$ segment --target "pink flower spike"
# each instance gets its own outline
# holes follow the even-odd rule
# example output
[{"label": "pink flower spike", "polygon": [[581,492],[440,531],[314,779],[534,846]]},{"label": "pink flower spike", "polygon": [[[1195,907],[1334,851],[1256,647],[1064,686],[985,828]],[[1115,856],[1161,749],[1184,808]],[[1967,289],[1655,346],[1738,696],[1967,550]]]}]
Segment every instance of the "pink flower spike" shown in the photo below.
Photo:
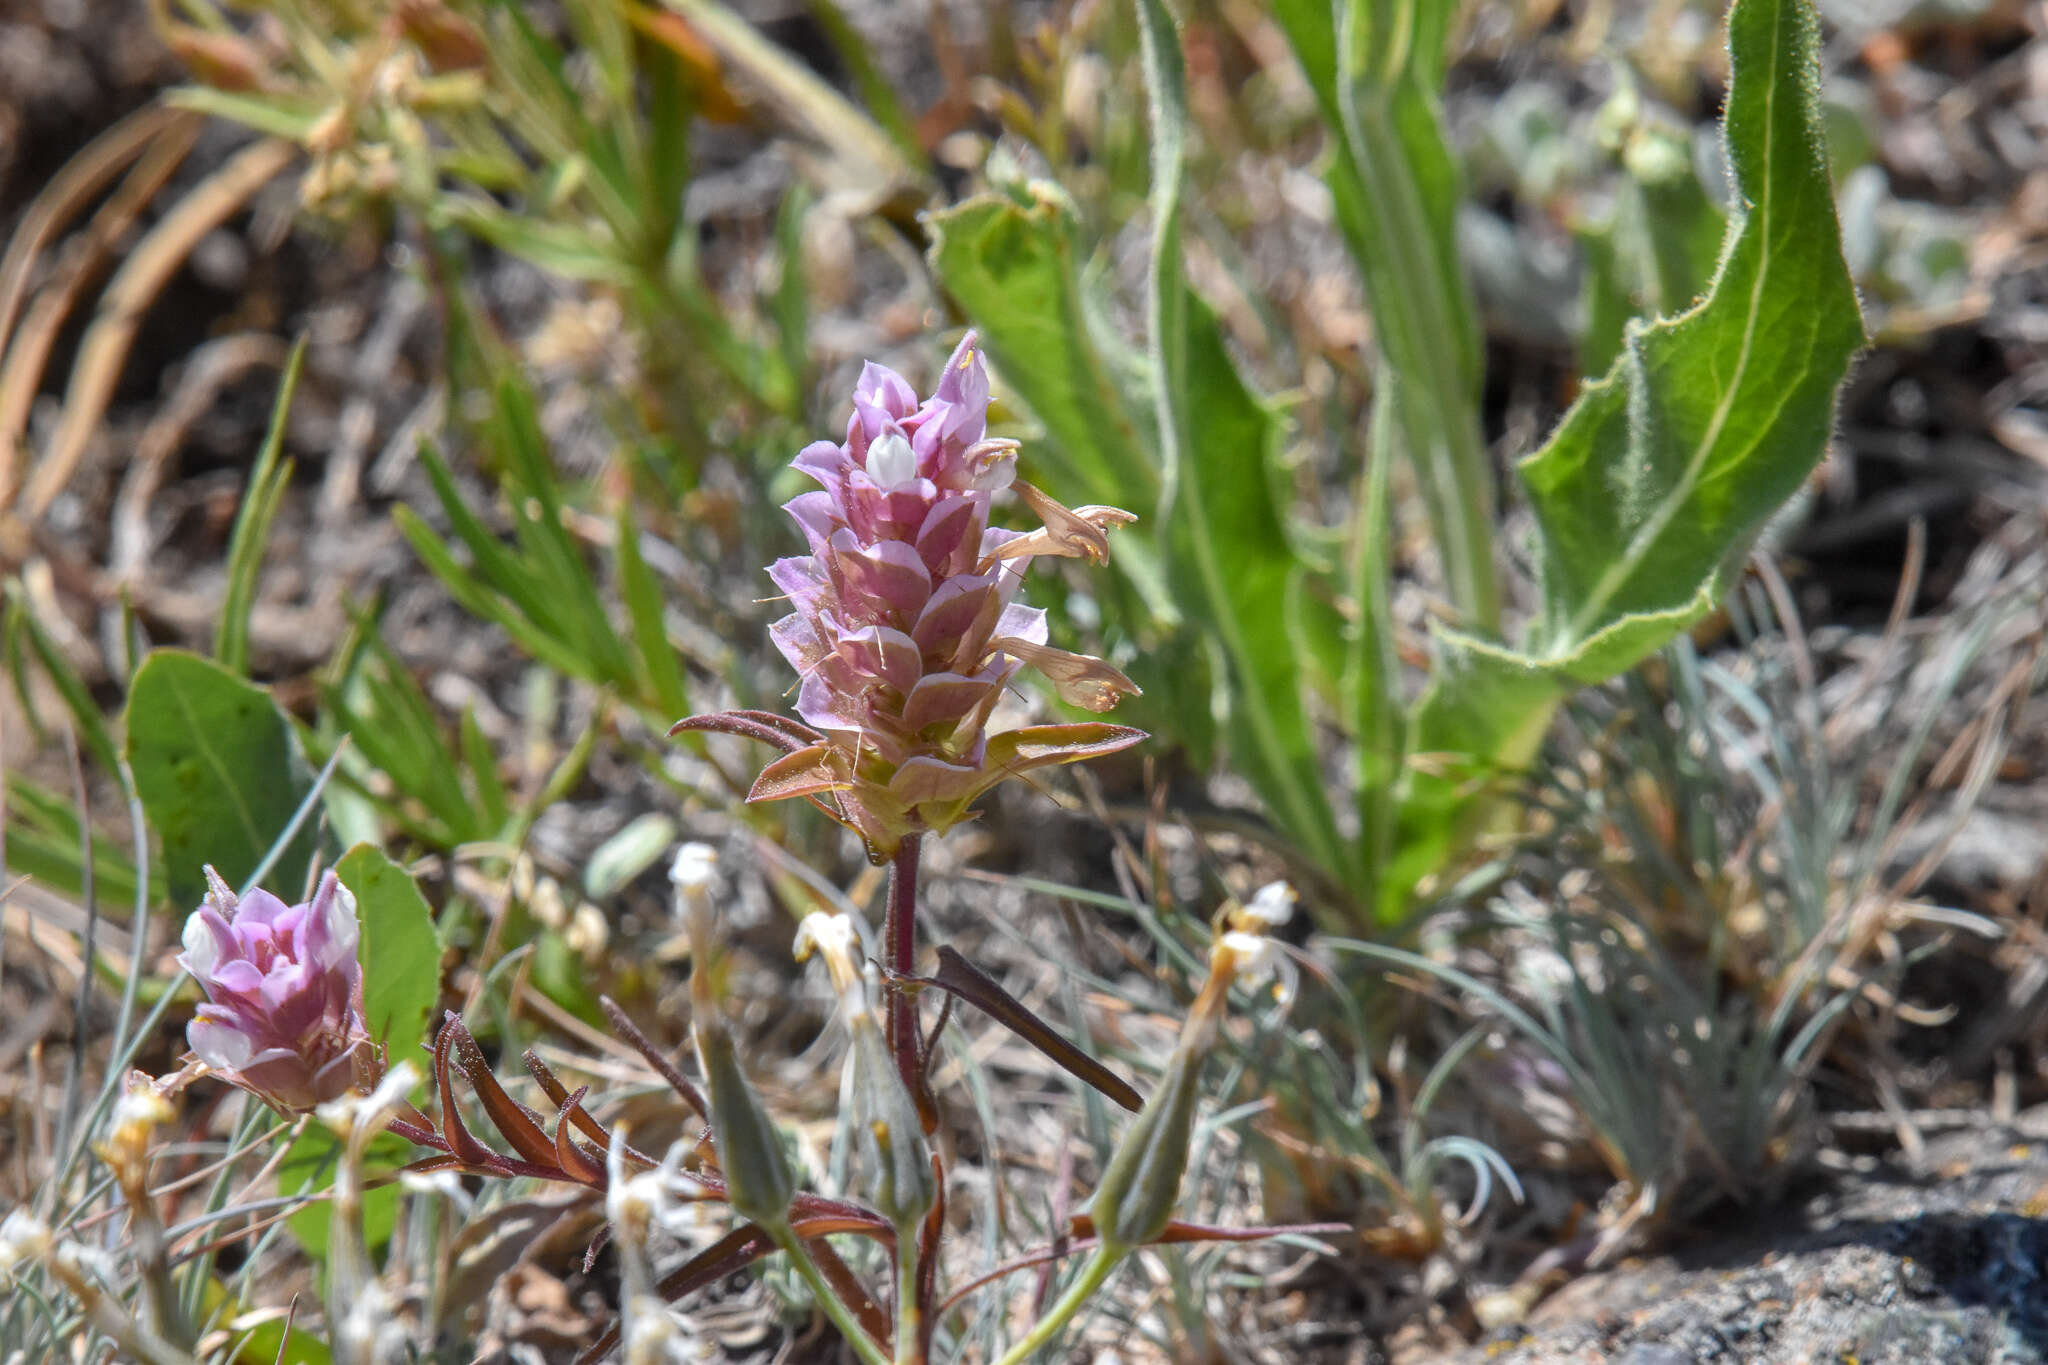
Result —
[{"label": "pink flower spike", "polygon": [[302,1112],[375,1080],[377,1052],[363,1024],[361,972],[357,957],[359,930],[354,897],[330,870],[309,902],[290,906],[261,889],[238,899],[208,866],[209,898],[186,921],[179,964],[198,980],[207,997],[187,1029],[190,1048],[209,1071],[287,1113]]},{"label": "pink flower spike", "polygon": [[[748,799],[807,798],[861,834],[876,861],[886,860],[913,832],[940,831],[966,817],[971,802],[995,783],[1026,769],[1100,756],[1139,741],[1142,732],[1114,726],[1038,727],[1012,745],[985,733],[995,705],[1018,670],[1033,666],[1069,701],[1101,712],[1138,689],[1104,661],[1049,646],[1043,613],[1014,602],[1024,572],[1034,555],[1062,555],[1100,564],[1107,556],[1106,531],[1135,519],[1112,507],[1066,508],[1016,477],[1017,442],[987,435],[991,388],[974,332],[954,349],[932,395],[923,402],[895,371],[870,361],[856,383],[845,443],[811,443],[792,462],[821,486],[784,504],[809,545],[810,555],[777,560],[769,572],[793,609],[770,629],[773,641],[801,676],[797,712],[822,733],[819,743],[778,760]],[[1020,533],[989,525],[994,496],[1014,487],[1044,527]],[[688,728],[721,728],[705,716]]]}]

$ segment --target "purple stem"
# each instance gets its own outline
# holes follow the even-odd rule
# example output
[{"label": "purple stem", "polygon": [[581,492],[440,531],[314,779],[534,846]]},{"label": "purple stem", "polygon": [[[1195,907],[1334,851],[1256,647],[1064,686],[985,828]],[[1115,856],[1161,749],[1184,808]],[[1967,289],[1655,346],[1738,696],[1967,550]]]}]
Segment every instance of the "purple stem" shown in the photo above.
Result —
[{"label": "purple stem", "polygon": [[896,981],[887,994],[887,1034],[901,1077],[929,1126],[934,1117],[923,1075],[920,1030],[915,996],[901,988],[903,980],[915,975],[917,942],[916,927],[917,887],[921,834],[906,834],[893,857],[884,934],[887,947],[887,968]]}]

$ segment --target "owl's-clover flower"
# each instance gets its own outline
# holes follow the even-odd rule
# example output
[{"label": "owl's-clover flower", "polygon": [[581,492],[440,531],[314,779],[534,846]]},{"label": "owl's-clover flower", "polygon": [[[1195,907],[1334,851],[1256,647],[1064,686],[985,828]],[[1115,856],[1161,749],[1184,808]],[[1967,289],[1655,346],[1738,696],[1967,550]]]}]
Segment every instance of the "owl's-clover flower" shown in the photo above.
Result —
[{"label": "owl's-clover flower", "polygon": [[212,1074],[289,1113],[299,1113],[375,1083],[378,1053],[364,1025],[361,972],[357,956],[359,930],[354,897],[330,870],[309,902],[291,905],[260,889],[238,898],[209,866],[205,871],[211,889],[204,904],[187,919],[179,963],[197,979],[207,997],[186,1031],[191,1050]]},{"label": "owl's-clover flower", "polygon": [[[1139,730],[1098,723],[1034,726],[990,736],[986,726],[1006,687],[1024,667],[1035,668],[1069,702],[1101,713],[1139,689],[1103,660],[1050,646],[1044,612],[1016,600],[1024,572],[1038,555],[1106,560],[1108,529],[1134,521],[1133,514],[1105,506],[1065,507],[1016,477],[1016,441],[987,436],[988,377],[971,331],[954,351],[932,396],[924,400],[892,369],[870,362],[859,376],[844,442],[814,442],[792,464],[821,485],[784,505],[809,542],[810,554],[778,560],[768,572],[794,609],[770,628],[773,640],[801,677],[796,706],[804,726],[758,711],[692,718],[677,728],[722,729],[774,742],[786,751],[756,782],[749,800],[837,797],[838,815],[861,834],[876,858],[891,856],[908,834],[946,829],[986,788],[1019,771],[1112,753],[1144,738]],[[992,499],[1013,490],[1044,525],[1019,533],[989,525]]]}]

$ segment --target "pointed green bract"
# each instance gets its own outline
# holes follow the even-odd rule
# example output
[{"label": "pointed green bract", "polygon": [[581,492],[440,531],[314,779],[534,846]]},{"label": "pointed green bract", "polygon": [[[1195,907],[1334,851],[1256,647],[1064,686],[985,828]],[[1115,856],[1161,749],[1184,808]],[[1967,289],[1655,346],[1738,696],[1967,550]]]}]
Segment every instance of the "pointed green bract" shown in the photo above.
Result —
[{"label": "pointed green bract", "polygon": [[1865,337],[1856,297],[1841,251],[1818,106],[1816,28],[1805,0],[1740,0],[1730,18],[1732,80],[1725,127],[1739,206],[1713,287],[1701,303],[1679,317],[1632,329],[1610,375],[1587,387],[1544,447],[1519,469],[1535,517],[1544,615],[1521,650],[1508,649],[1450,631],[1440,634],[1438,669],[1415,721],[1399,871],[1383,891],[1382,911],[1398,915],[1417,879],[1441,861],[1478,780],[1522,767],[1533,757],[1556,703],[1576,686],[1601,681],[1632,666],[1709,612],[1763,525],[1820,461],[1832,426],[1835,392]]},{"label": "pointed green bract", "polygon": [[361,929],[358,951],[363,970],[364,1020],[370,1036],[385,1049],[388,1062],[416,1056],[439,995],[440,951],[431,912],[410,876],[375,846],[361,843],[348,851],[334,866],[339,879],[356,898]]}]

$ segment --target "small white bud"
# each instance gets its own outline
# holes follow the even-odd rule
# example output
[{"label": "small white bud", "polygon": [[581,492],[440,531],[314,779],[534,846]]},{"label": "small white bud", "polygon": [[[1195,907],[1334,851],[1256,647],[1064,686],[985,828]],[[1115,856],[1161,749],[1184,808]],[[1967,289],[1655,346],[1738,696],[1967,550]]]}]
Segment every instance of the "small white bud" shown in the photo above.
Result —
[{"label": "small white bud", "polygon": [[806,916],[800,924],[793,945],[793,954],[797,962],[807,962],[813,952],[823,951],[829,960],[836,956],[851,957],[857,944],[857,937],[850,917],[845,914],[829,914],[815,910]]},{"label": "small white bud", "polygon": [[46,1224],[25,1209],[17,1208],[0,1221],[0,1274],[10,1273],[20,1262],[41,1259],[49,1254],[52,1244],[51,1234]]},{"label": "small white bud", "polygon": [[1283,925],[1291,919],[1298,897],[1293,887],[1284,880],[1275,880],[1261,887],[1244,906],[1244,913],[1249,919],[1269,928]]},{"label": "small white bud", "polygon": [[714,879],[718,853],[710,845],[699,842],[688,842],[679,848],[670,869],[671,882],[679,893],[686,894],[708,892]]},{"label": "small white bud", "polygon": [[1270,980],[1274,982],[1273,995],[1284,1001],[1293,995],[1295,968],[1280,944],[1261,933],[1234,930],[1225,933],[1220,940],[1220,949],[1229,956],[1232,974],[1237,983],[1250,987]]},{"label": "small white bud", "polygon": [[878,486],[887,489],[914,481],[918,476],[916,455],[908,441],[897,432],[889,431],[869,443],[866,459],[866,471]]}]

